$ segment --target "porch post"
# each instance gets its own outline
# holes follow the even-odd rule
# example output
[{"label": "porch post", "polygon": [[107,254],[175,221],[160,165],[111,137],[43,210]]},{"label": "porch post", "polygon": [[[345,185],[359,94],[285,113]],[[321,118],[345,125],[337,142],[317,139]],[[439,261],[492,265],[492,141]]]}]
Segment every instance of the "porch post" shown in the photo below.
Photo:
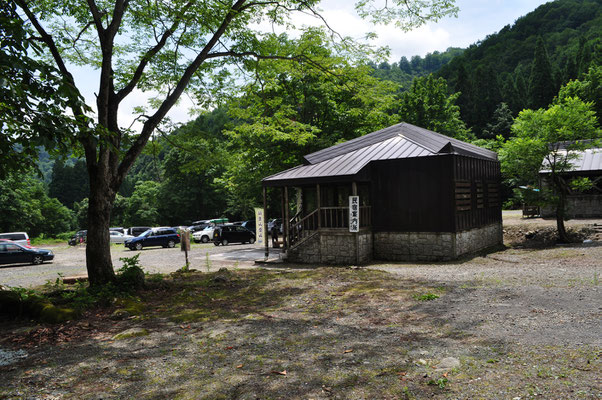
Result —
[{"label": "porch post", "polygon": [[281,216],[283,223],[283,237],[282,235],[283,243],[283,250],[287,249],[287,237],[286,216],[285,210],[286,206],[286,198],[285,200],[286,194],[286,186],[282,188],[281,193]]},{"label": "porch post", "polygon": [[267,226],[267,190],[266,186],[263,186],[263,212],[264,216],[263,221],[264,226],[263,227],[264,234],[265,250],[265,260],[267,261],[269,257],[269,246]]},{"label": "porch post", "polygon": [[284,186],[284,207],[283,230],[283,238],[285,249],[288,250],[289,246],[289,217],[290,219],[289,212],[289,203],[288,190],[288,186]]},{"label": "porch post", "polygon": [[318,218],[317,216],[318,222],[318,229],[322,228],[321,227],[321,199],[320,184],[316,184],[317,202],[317,208]]}]

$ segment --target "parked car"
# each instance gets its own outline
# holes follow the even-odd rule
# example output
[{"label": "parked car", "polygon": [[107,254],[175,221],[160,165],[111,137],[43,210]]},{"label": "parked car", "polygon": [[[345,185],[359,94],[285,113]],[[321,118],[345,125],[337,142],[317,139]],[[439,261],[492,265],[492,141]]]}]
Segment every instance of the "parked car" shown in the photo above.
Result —
[{"label": "parked car", "polygon": [[11,232],[7,233],[0,233],[0,239],[6,239],[18,244],[26,246],[31,246],[30,240],[28,234],[25,232]]},{"label": "parked car", "polygon": [[127,240],[134,238],[134,236],[128,235],[126,235],[117,231],[110,231],[110,242],[113,243],[123,243]]},{"label": "parked car", "polygon": [[207,226],[211,225],[210,224],[209,220],[200,220],[198,221],[194,221],[188,228],[189,231],[194,233],[194,232],[204,230]]},{"label": "parked car", "polygon": [[220,244],[224,245],[224,246],[230,243],[249,243],[253,244],[255,241],[255,234],[249,230],[239,225],[227,225],[225,226],[216,227],[213,234],[213,241],[216,246]]},{"label": "parked car", "polygon": [[199,242],[205,243],[209,242],[212,239],[215,226],[211,224],[211,225],[206,226],[203,230],[197,231],[192,234],[192,238],[195,243],[201,243]]},{"label": "parked car", "polygon": [[[0,243],[3,242],[14,243],[13,241],[6,239],[0,239]],[[34,246],[28,245],[22,245],[23,247],[30,248],[35,248]]]},{"label": "parked car", "polygon": [[81,230],[77,232],[68,240],[68,244],[72,246],[74,246],[80,243],[85,243],[87,238],[87,230]]},{"label": "parked car", "polygon": [[126,234],[126,230],[122,227],[112,227],[108,229],[110,230],[108,231],[115,231],[119,232],[123,234]]},{"label": "parked car", "polygon": [[132,236],[136,237],[150,229],[152,228],[150,227],[144,227],[141,226],[137,227],[131,227],[129,228],[127,233]]},{"label": "parked car", "polygon": [[127,239],[123,244],[131,250],[140,250],[144,247],[159,246],[172,248],[180,242],[180,235],[172,228],[153,228],[146,231],[138,236],[131,239]]},{"label": "parked car", "polygon": [[51,261],[55,257],[51,250],[31,248],[26,247],[14,242],[8,242],[2,241],[0,244],[0,264],[24,263],[41,264],[45,261]]}]

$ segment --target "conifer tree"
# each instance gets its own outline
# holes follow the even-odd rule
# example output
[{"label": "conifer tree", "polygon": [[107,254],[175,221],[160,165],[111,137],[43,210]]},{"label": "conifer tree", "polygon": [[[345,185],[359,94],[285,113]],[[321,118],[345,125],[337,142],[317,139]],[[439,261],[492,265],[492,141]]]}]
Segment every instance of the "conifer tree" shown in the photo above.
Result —
[{"label": "conifer tree", "polygon": [[534,109],[545,108],[553,99],[557,91],[551,66],[542,37],[538,37],[535,52],[530,79],[529,90],[529,107]]},{"label": "conifer tree", "polygon": [[461,63],[458,69],[458,73],[454,89],[455,92],[459,94],[456,104],[459,106],[461,118],[468,126],[472,125],[471,113],[472,107],[472,87],[471,82],[466,70],[465,64]]}]

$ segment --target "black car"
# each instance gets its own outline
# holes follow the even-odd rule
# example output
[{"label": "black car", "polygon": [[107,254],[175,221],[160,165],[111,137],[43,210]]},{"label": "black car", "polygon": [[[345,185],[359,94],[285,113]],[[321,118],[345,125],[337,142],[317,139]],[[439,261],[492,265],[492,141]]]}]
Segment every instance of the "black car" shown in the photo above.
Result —
[{"label": "black car", "polygon": [[124,242],[124,245],[132,250],[140,250],[144,247],[155,246],[159,246],[173,248],[176,244],[180,243],[180,236],[174,228],[152,228],[136,237],[129,239]]},{"label": "black car", "polygon": [[19,244],[12,242],[0,242],[0,264],[24,263],[41,264],[45,261],[52,261],[55,255],[49,250],[33,248],[27,248]]},{"label": "black car", "polygon": [[220,226],[215,228],[213,235],[213,243],[217,246],[221,243],[222,245],[226,245],[229,243],[249,243],[253,244],[255,241],[255,234],[249,230],[239,225],[229,225],[225,226]]}]

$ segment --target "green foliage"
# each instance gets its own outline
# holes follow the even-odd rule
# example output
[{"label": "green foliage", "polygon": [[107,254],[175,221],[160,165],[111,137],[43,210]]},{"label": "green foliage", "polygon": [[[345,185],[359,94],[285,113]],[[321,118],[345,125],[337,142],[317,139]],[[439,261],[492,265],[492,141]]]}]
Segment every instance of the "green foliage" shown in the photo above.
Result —
[{"label": "green foliage", "polygon": [[436,294],[432,293],[427,293],[423,294],[416,294],[412,297],[416,300],[421,301],[431,301],[439,298],[440,296]]},{"label": "green foliage", "polygon": [[460,116],[459,108],[455,103],[459,95],[458,93],[449,95],[446,81],[442,78],[435,78],[432,74],[427,77],[418,78],[413,81],[410,89],[402,94],[399,100],[399,108],[397,112],[401,121],[413,124],[452,137],[462,140],[467,140],[472,138],[472,134],[466,127]]},{"label": "green foliage", "polygon": [[537,182],[540,168],[547,174],[547,185],[541,188],[541,202],[555,206],[556,211],[559,238],[562,242],[569,241],[564,228],[565,198],[569,188],[561,175],[573,168],[573,162],[578,156],[578,152],[598,145],[596,139],[602,137],[591,103],[585,103],[577,98],[568,97],[546,109],[524,110],[518,115],[512,128],[516,136],[505,143],[500,153],[500,160],[504,176],[513,183],[533,185]]},{"label": "green foliage", "polygon": [[152,181],[142,181],[136,183],[134,192],[128,200],[124,215],[124,225],[129,226],[144,225],[151,226],[157,225],[160,221],[160,215],[158,211],[158,196],[160,187],[160,183]]},{"label": "green foliage", "polygon": [[[546,160],[546,168],[556,173],[568,172],[572,167],[571,161],[576,157],[574,152],[594,145],[583,140],[600,138],[600,132],[591,103],[586,103],[576,98],[565,98],[563,101],[551,106],[546,110],[525,110],[520,113],[511,128],[515,136],[506,142],[500,152],[500,158],[503,175],[517,185],[532,185],[537,182],[542,160]],[[560,142],[572,142],[566,146],[560,146]]]},{"label": "green foliage", "polygon": [[48,192],[49,196],[57,199],[63,204],[73,209],[75,203],[80,201],[88,196],[89,190],[89,180],[86,168],[85,161],[80,159],[74,162],[73,165],[66,165],[64,161],[58,159],[54,164],[52,171],[52,178],[50,183]]},{"label": "green foliage", "polygon": [[578,178],[572,179],[569,184],[571,189],[574,191],[579,192],[585,192],[593,188],[593,183],[589,178],[585,177],[580,177]]},{"label": "green foliage", "polygon": [[145,279],[145,275],[139,261],[140,252],[131,257],[124,257],[119,260],[123,262],[123,266],[118,270],[117,281],[119,286],[127,291],[138,289],[144,287]]},{"label": "green foliage", "polygon": [[224,188],[223,196],[227,198],[228,213],[246,218],[253,216],[253,208],[261,203],[261,178],[301,163],[303,155],[332,145],[340,141],[348,140],[392,124],[395,118],[390,114],[395,86],[372,77],[369,68],[355,65],[354,59],[334,56],[335,49],[330,47],[323,31],[313,29],[308,31],[298,40],[290,40],[283,34],[278,40],[300,49],[318,59],[322,68],[303,64],[293,68],[286,62],[261,63],[257,68],[257,80],[244,88],[243,95],[229,103],[229,111],[237,124],[226,132],[229,156],[228,166],[223,176],[215,180]]},{"label": "green foliage", "polygon": [[448,379],[443,377],[436,380],[432,379],[427,382],[428,385],[438,386],[441,389],[445,389],[449,381],[448,380]]},{"label": "green foliage", "polygon": [[42,183],[28,174],[24,174],[17,176],[12,176],[0,181],[0,210],[0,231],[6,232],[17,231],[25,231],[32,237],[42,235],[53,236],[71,229],[74,221],[73,213],[57,200],[48,196]]},{"label": "green foliage", "polygon": [[2,130],[0,137],[0,179],[6,178],[9,173],[35,167],[38,153],[38,146],[43,146],[56,152],[68,152],[69,138],[74,126],[72,119],[64,112],[67,99],[80,101],[72,89],[61,77],[57,69],[40,60],[41,47],[31,39],[32,33],[21,18],[14,1],[0,0],[0,87],[0,126]]},{"label": "green foliage", "polygon": [[[550,87],[556,89],[569,80],[577,78],[592,65],[600,65],[602,28],[602,5],[599,1],[557,0],[542,5],[532,12],[516,20],[514,24],[510,25],[472,45],[441,68],[436,74],[445,78],[456,91],[462,93],[458,102],[461,108],[462,118],[479,138],[491,115],[501,101],[508,104],[514,115],[529,106],[529,93],[535,95],[535,91],[529,89],[532,69],[537,76],[548,76],[548,81],[539,81],[545,88],[540,103],[533,106],[545,108],[552,100],[556,90],[550,91]],[[538,37],[542,38],[547,48],[550,70],[545,66],[534,67],[533,64],[536,53]],[[492,70],[500,89],[501,98],[496,100],[494,96],[482,96],[496,83],[490,79],[480,79],[476,76],[479,69]],[[491,110],[483,119],[482,110]]]},{"label": "green foliage", "polygon": [[553,78],[553,74],[547,52],[545,48],[543,39],[538,36],[534,57],[530,79],[529,90],[529,106],[534,109],[546,107],[552,100],[557,92],[557,88]]},{"label": "green foliage", "polygon": [[562,88],[558,94],[558,101],[561,102],[570,97],[577,97],[586,102],[593,102],[593,107],[599,122],[602,117],[602,65],[596,65],[598,66],[593,66],[578,80],[573,80],[569,82]]},{"label": "green foliage", "polygon": [[391,64],[384,62],[378,65],[374,63],[368,63],[374,70],[373,75],[380,79],[392,81],[399,84],[402,88],[406,89],[410,87],[413,79],[435,73],[442,67],[448,63],[455,57],[463,53],[465,49],[450,47],[443,52],[435,51],[432,53],[427,53],[425,57],[413,56],[410,61],[403,55],[398,63],[395,62]]},{"label": "green foliage", "polygon": [[494,138],[501,137],[505,139],[509,138],[511,131],[511,127],[514,121],[511,111],[507,104],[502,102],[500,103],[495,111],[491,120],[483,131],[482,137],[491,139]]}]

